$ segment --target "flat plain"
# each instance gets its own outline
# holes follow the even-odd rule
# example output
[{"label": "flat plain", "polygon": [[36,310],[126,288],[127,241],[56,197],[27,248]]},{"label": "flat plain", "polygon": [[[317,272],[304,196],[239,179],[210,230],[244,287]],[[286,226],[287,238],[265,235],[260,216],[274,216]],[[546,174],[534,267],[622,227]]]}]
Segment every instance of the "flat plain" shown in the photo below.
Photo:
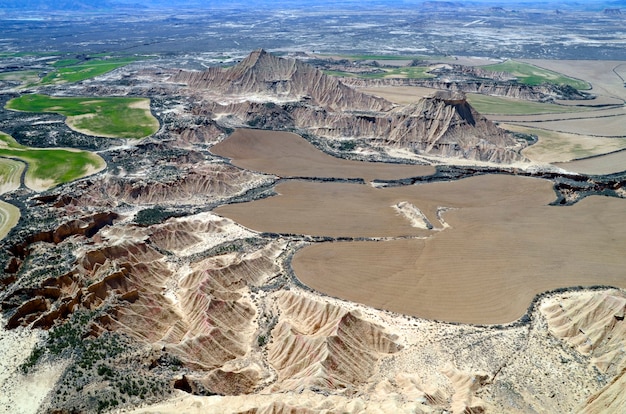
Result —
[{"label": "flat plain", "polygon": [[345,160],[328,155],[319,150],[299,135],[286,132],[245,129],[237,129],[229,138],[217,144],[211,148],[211,152],[220,156],[230,158],[234,165],[255,171],[259,171],[284,177],[360,178],[369,181],[376,179],[394,179],[434,174],[435,170],[433,166],[379,163]]},{"label": "flat plain", "polygon": [[[550,206],[556,198],[551,181],[503,175],[485,175],[456,181],[387,188],[375,188],[362,184],[290,180],[276,186],[276,196],[252,202],[221,206],[214,211],[256,231],[343,238],[370,238],[376,241],[328,242],[306,247],[296,254],[292,264],[297,277],[308,286],[332,296],[402,313],[439,320],[483,324],[507,323],[521,317],[536,294],[549,290],[569,286],[612,285],[626,287],[622,277],[621,252],[626,246],[626,237],[619,231],[626,223],[623,213],[626,201],[595,196],[568,207]],[[290,167],[291,157],[264,158],[267,154],[253,154],[254,145],[245,145],[247,158],[255,160],[256,169],[280,170],[284,159]],[[413,226],[415,215],[424,217],[429,226]],[[402,214],[401,205],[408,205],[414,214]],[[260,131],[246,130],[245,135],[251,140]],[[270,140],[273,133],[261,133]]]}]

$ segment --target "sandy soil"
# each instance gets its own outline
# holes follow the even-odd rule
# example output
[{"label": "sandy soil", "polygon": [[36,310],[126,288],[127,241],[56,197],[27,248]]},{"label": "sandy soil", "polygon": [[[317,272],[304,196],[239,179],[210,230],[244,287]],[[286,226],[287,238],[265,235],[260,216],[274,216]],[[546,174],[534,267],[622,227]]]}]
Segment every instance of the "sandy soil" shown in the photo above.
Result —
[{"label": "sandy soil", "polygon": [[0,317],[0,360],[0,413],[13,414],[27,414],[41,412],[40,407],[47,394],[55,384],[63,369],[62,365],[47,366],[35,372],[25,375],[20,372],[19,368],[27,359],[38,340],[41,333],[40,331],[21,328],[8,331],[4,329],[5,320]]},{"label": "sandy soil", "polygon": [[10,204],[0,200],[0,240],[4,238],[13,227],[18,223],[20,216],[20,209]]},{"label": "sandy soil", "polygon": [[292,133],[246,129],[239,129],[229,137],[211,148],[211,152],[220,156],[231,158],[234,165],[254,171],[260,171],[284,177],[324,177],[347,178],[362,178],[367,181],[375,179],[393,179],[434,174],[435,168],[430,166],[372,163],[346,160],[333,157],[322,152],[300,136]]},{"label": "sandy soil", "polygon": [[435,89],[420,87],[416,87],[402,86],[398,87],[388,86],[383,87],[363,88],[357,88],[362,92],[381,97],[397,104],[407,104],[414,103],[420,99],[431,94],[437,90]]},{"label": "sandy soil", "polygon": [[[382,401],[371,401],[358,398],[353,399],[334,395],[326,396],[308,391],[298,393],[287,393],[264,395],[253,395],[232,397],[228,396],[197,397],[181,393],[176,397],[158,404],[149,407],[126,411],[121,413],[144,414],[176,414],[180,413],[199,414],[217,414],[243,412],[261,407],[264,413],[285,412],[293,413],[326,412],[338,412],[352,414],[367,412],[373,414],[393,413],[402,414],[421,412],[415,410],[422,404],[414,403],[407,403],[398,398],[388,398]],[[292,411],[290,407],[285,411],[280,411],[283,404],[293,407],[297,407],[299,411]]]}]

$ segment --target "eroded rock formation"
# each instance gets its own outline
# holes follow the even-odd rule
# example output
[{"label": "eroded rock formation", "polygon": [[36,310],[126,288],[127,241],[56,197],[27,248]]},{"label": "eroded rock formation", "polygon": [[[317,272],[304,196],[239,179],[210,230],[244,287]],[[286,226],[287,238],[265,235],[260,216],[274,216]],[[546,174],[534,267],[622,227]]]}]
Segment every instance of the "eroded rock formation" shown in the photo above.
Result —
[{"label": "eroded rock formation", "polygon": [[[383,149],[391,147],[407,149],[415,153],[502,163],[507,163],[525,160],[518,152],[527,144],[519,141],[476,112],[460,92],[442,91],[411,105],[394,107],[388,102],[354,90],[335,79],[300,61],[279,58],[262,51],[256,51],[235,67],[228,69],[217,68],[198,73],[180,72],[172,77],[172,81],[185,83],[194,91],[204,97],[204,101],[193,109],[193,113],[217,120],[234,118],[234,123],[269,129],[302,129],[327,139],[364,139]],[[214,96],[216,91],[220,93],[219,99]],[[263,98],[274,102],[260,102]]]}]

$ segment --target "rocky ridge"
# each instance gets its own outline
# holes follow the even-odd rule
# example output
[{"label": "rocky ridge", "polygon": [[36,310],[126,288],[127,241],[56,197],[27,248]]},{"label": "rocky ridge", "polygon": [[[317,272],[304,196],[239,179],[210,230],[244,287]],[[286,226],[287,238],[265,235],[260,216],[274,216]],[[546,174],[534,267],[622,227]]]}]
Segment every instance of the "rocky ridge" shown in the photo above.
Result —
[{"label": "rocky ridge", "polygon": [[[213,68],[206,72],[177,72],[170,81],[186,83],[191,91],[203,97],[203,102],[193,109],[195,114],[209,117],[215,120],[236,119],[235,123],[266,129],[299,129],[330,140],[351,139],[363,140],[382,150],[389,147],[407,149],[413,153],[503,163],[508,163],[526,160],[519,152],[526,144],[516,139],[476,112],[467,101],[462,93],[442,91],[408,106],[394,107],[387,101],[356,91],[337,80],[300,61],[278,58],[262,50],[254,52],[237,66],[227,69]],[[244,97],[255,94],[271,101],[262,103]],[[217,92],[221,93],[219,100],[212,96]]]}]

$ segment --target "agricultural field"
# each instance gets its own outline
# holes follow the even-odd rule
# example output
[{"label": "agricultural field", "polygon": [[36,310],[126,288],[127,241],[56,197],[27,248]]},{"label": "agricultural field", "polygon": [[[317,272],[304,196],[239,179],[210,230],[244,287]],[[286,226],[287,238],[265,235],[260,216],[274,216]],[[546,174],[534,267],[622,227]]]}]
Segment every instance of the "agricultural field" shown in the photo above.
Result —
[{"label": "agricultural field", "polygon": [[511,60],[506,61],[498,64],[483,66],[483,69],[496,72],[505,72],[516,76],[519,82],[528,85],[539,85],[544,83],[548,83],[560,85],[568,85],[580,90],[585,90],[590,89],[590,85],[585,81],[566,76],[560,73],[529,64]]},{"label": "agricultural field", "polygon": [[[534,162],[545,163],[565,162],[577,159],[597,156],[621,150],[626,148],[626,140],[611,138],[568,133],[516,124],[503,123],[499,126],[510,131],[526,134],[534,135],[538,137],[538,142],[524,149],[522,153],[527,157]],[[624,168],[616,170],[606,170],[605,174],[623,170]],[[594,158],[598,164],[602,163],[602,159]]]},{"label": "agricultural field", "polygon": [[41,79],[40,84],[45,85],[49,84],[70,83],[77,82],[107,73],[138,60],[136,57],[129,57],[127,58],[97,59],[81,62],[76,59],[63,59],[58,61],[53,64],[57,69]]},{"label": "agricultural field", "polygon": [[[250,202],[220,206],[212,211],[257,231],[318,236],[365,238],[398,238],[390,241],[359,241],[319,243],[300,250],[294,257],[293,268],[298,278],[308,286],[333,296],[401,313],[442,320],[469,323],[506,323],[521,317],[536,294],[563,286],[598,284],[624,286],[617,258],[626,240],[617,230],[616,223],[623,223],[624,200],[590,197],[569,208],[550,206],[555,199],[553,183],[542,179],[501,175],[484,175],[451,182],[435,182],[403,187],[375,188],[357,183],[286,181],[276,185],[276,196]],[[230,140],[237,151],[229,153],[235,164],[250,168],[249,160],[255,160],[254,169],[273,173],[291,169],[290,161],[301,150],[303,157],[312,158],[312,148],[294,143],[287,156],[273,157],[266,145],[274,131],[239,130],[215,149],[223,155]],[[592,272],[599,260],[607,271],[598,274]],[[295,134],[282,134],[283,140],[299,141]],[[254,139],[259,138],[258,145],[249,145]],[[276,153],[282,145],[275,141]],[[589,244],[598,247],[590,251]]]},{"label": "agricultural field", "polygon": [[16,207],[10,204],[0,200],[0,240],[2,240],[8,233],[17,223],[19,219],[20,215],[20,210]]},{"label": "agricultural field", "polygon": [[369,79],[394,78],[423,79],[433,78],[435,76],[429,73],[431,68],[427,66],[404,66],[400,67],[395,67],[391,68],[387,67],[380,68],[381,72],[367,73],[362,74],[340,71],[324,71],[325,74],[340,77],[355,77]]},{"label": "agricultural field", "polygon": [[6,108],[11,110],[31,112],[46,112],[55,113],[66,116],[68,126],[76,131],[90,135],[106,137],[137,139],[146,137],[156,132],[159,127],[159,122],[150,112],[150,99],[140,98],[110,97],[103,98],[85,97],[58,97],[36,94],[30,94],[13,99],[7,103]]},{"label": "agricultural field", "polygon": [[[4,158],[0,158],[0,194],[3,194],[19,188],[21,181],[21,176],[25,167],[24,163],[16,160]],[[0,145],[0,151],[3,149]],[[3,136],[0,133],[0,138]]]},{"label": "agricultural field", "polygon": [[[41,191],[55,186],[59,184],[70,182],[103,169],[105,165],[104,159],[90,152],[67,149],[43,149],[27,147],[19,144],[9,135],[0,132],[0,157],[13,158],[26,162],[28,166],[24,183],[30,188],[36,191]],[[3,182],[16,178],[2,177]]]},{"label": "agricultural field", "polygon": [[587,108],[574,107],[547,103],[535,102],[523,100],[477,94],[467,94],[467,99],[472,106],[479,112],[483,114],[513,115],[552,114],[578,112],[588,110]]}]

